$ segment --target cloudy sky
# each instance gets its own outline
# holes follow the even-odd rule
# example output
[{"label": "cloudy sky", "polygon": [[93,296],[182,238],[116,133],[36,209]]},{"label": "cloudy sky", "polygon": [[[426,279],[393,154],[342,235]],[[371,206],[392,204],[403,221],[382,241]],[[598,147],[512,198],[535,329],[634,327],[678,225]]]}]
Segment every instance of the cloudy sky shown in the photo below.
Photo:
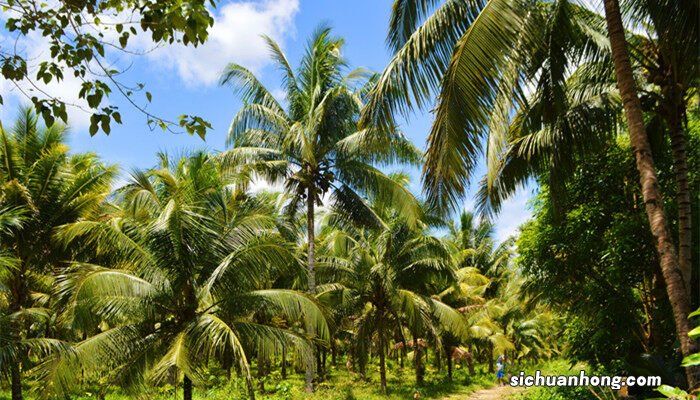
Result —
[{"label": "cloudy sky", "polygon": [[[92,138],[87,132],[89,115],[76,110],[70,114],[71,137],[70,146],[75,151],[92,151],[101,155],[106,161],[120,164],[126,173],[133,168],[154,166],[156,152],[161,151],[177,154],[187,150],[205,148],[216,151],[223,150],[226,132],[231,119],[241,105],[229,88],[217,86],[218,75],[227,63],[236,62],[254,70],[273,93],[281,94],[276,70],[270,67],[267,49],[259,35],[272,36],[281,46],[294,66],[300,57],[309,34],[321,23],[330,24],[335,34],[346,38],[344,54],[352,67],[364,67],[380,72],[391,57],[384,42],[392,1],[388,0],[245,0],[220,2],[214,11],[215,23],[207,43],[197,48],[175,46],[159,48],[137,57],[122,55],[113,57],[114,64],[129,68],[121,80],[130,83],[143,83],[154,96],[148,110],[164,118],[175,119],[182,114],[199,115],[212,123],[214,129],[208,133],[206,141],[184,134],[174,134],[157,130],[151,132],[146,123],[146,117],[126,105],[123,100],[114,95],[109,101],[121,108],[123,125],[114,125],[109,136],[100,133]],[[497,236],[501,240],[516,232],[518,226],[529,217],[528,200],[532,190],[522,191],[505,204],[497,222]],[[424,148],[430,121],[430,114],[420,113],[402,123],[401,128],[418,147]],[[24,102],[17,89],[0,80],[0,91],[6,103],[0,107],[0,117],[6,123],[15,115],[17,105]],[[74,101],[79,88],[79,81],[68,79],[44,89],[68,101]],[[40,57],[49,50],[40,37],[29,37],[17,44],[32,58]],[[14,37],[0,29],[0,46],[14,45]],[[419,193],[419,171],[410,171],[414,177],[413,188]],[[138,39],[132,44],[151,49],[146,40]],[[469,207],[472,202],[468,200],[464,206]]]}]

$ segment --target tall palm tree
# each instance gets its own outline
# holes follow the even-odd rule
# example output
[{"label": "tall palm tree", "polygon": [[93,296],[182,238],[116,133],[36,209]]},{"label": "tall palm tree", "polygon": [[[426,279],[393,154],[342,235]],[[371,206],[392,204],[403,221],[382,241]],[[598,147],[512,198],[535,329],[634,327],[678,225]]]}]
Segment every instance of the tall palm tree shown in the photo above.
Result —
[{"label": "tall palm tree", "polygon": [[203,152],[173,161],[163,156],[160,168],[147,171],[135,171],[129,184],[119,190],[117,201],[108,215],[98,221],[80,221],[63,226],[57,234],[64,244],[83,249],[91,257],[76,263],[62,277],[57,291],[64,307],[63,318],[65,324],[89,337],[73,346],[70,352],[59,353],[45,361],[38,369],[39,377],[53,383],[46,387],[60,394],[70,390],[79,370],[100,374],[129,386],[139,387],[145,382],[157,383],[176,374],[181,376],[185,400],[192,400],[193,385],[205,381],[204,371],[211,359],[226,365],[231,360],[237,363],[248,385],[249,398],[255,398],[248,361],[252,350],[264,342],[282,344],[308,358],[312,355],[307,338],[268,322],[270,315],[281,315],[312,327],[322,341],[328,337],[328,329],[322,312],[313,299],[298,291],[267,289],[274,271],[293,268],[296,263],[289,246],[278,234],[270,205],[235,189],[214,159]]},{"label": "tall palm tree", "polygon": [[[698,342],[687,336],[691,329],[690,321],[687,316],[691,311],[690,300],[684,281],[684,272],[681,268],[676,249],[671,236],[664,208],[664,203],[658,184],[658,180],[644,123],[642,107],[638,95],[625,37],[625,32],[618,0],[604,0],[605,12],[617,83],[621,96],[630,137],[630,142],[633,148],[648,219],[654,236],[667,291],[672,307],[678,337],[683,355],[686,357],[698,351]],[[693,366],[685,368],[689,385],[694,388],[700,384],[700,367]]]},{"label": "tall palm tree", "polygon": [[655,116],[664,122],[670,138],[677,187],[676,200],[678,211],[678,257],[686,288],[690,293],[692,286],[691,274],[693,258],[692,249],[692,223],[691,194],[689,188],[686,119],[688,105],[692,97],[697,95],[697,88],[700,75],[700,28],[697,22],[700,17],[700,7],[693,1],[637,0],[629,2],[628,9],[629,17],[633,22],[645,27],[649,32],[648,37],[636,38],[630,44],[638,49],[632,49],[642,65],[645,77],[651,88],[640,92],[647,106],[645,111],[652,111]]},{"label": "tall palm tree", "polygon": [[32,109],[23,109],[12,127],[7,129],[0,125],[0,220],[1,229],[0,257],[6,260],[0,268],[0,307],[2,311],[3,334],[9,335],[0,346],[0,370],[10,377],[12,400],[22,400],[22,375],[31,365],[30,353],[40,354],[63,345],[53,338],[47,338],[47,325],[53,313],[49,308],[50,283],[61,266],[62,261],[70,257],[70,252],[57,245],[52,236],[56,227],[96,215],[110,188],[110,183],[117,171],[115,167],[105,165],[93,154],[69,154],[66,144],[67,136],[65,126],[57,124],[47,128],[39,125]]},{"label": "tall palm tree", "polygon": [[[288,208],[291,215],[305,203],[307,223],[307,245],[308,289],[311,294],[316,292],[315,220],[316,206],[321,204],[325,193],[331,193],[330,202],[351,211],[355,218],[377,226],[379,222],[363,199],[363,194],[374,193],[391,199],[407,213],[417,213],[419,209],[417,202],[404,187],[391,180],[374,165],[398,162],[419,163],[421,153],[402,135],[393,128],[357,130],[357,121],[368,91],[374,81],[366,71],[356,70],[344,74],[346,63],[341,53],[344,40],[331,36],[329,28],[321,27],[312,36],[297,70],[293,70],[278,44],[267,38],[273,60],[282,72],[282,80],[288,105],[284,108],[248,69],[236,64],[228,65],[222,75],[220,83],[234,86],[242,98],[245,104],[233,119],[227,141],[232,148],[222,155],[224,164],[272,181],[284,180],[286,192],[293,195]],[[312,390],[312,376],[307,367],[307,389]]]},{"label": "tall palm tree", "polygon": [[[670,232],[643,123],[641,109],[626,48],[625,33],[617,1],[605,0],[606,27],[600,35],[599,19],[586,10],[563,0],[552,2],[534,2],[523,0],[503,0],[465,1],[397,0],[393,6],[388,43],[397,52],[372,92],[362,121],[366,127],[394,122],[394,114],[424,105],[434,92],[438,92],[438,100],[424,168],[425,188],[431,202],[443,209],[454,208],[465,191],[465,186],[482,150],[483,137],[487,136],[487,161],[496,160],[503,147],[506,122],[515,102],[523,102],[522,93],[539,75],[551,89],[544,94],[554,100],[565,96],[558,83],[565,79],[569,62],[599,56],[599,50],[605,47],[605,36],[609,36],[610,52],[635,154],[651,230],[654,236],[676,322],[677,333],[686,356],[697,344],[686,335],[691,325],[684,313],[690,311],[688,293],[683,281],[684,276]],[[657,10],[673,15],[675,8],[659,6]]]}]

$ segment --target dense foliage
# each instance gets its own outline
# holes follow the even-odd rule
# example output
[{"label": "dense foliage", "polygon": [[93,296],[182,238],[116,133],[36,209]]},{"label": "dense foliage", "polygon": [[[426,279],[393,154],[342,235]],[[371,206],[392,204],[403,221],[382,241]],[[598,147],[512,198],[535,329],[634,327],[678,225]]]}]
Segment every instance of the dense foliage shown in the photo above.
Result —
[{"label": "dense foliage", "polygon": [[[680,385],[682,378],[678,377],[680,361],[673,332],[674,327],[652,238],[649,233],[633,164],[626,140],[611,143],[599,157],[582,161],[567,181],[564,196],[555,197],[548,185],[546,176],[542,178],[540,194],[535,202],[536,211],[532,221],[523,226],[518,242],[518,263],[532,283],[528,289],[566,313],[565,339],[567,354],[574,359],[612,368],[621,373],[653,372],[666,377],[671,384]],[[670,162],[659,149],[659,163],[664,190],[669,194],[674,192]],[[691,129],[690,154],[695,155],[700,142],[697,129]],[[700,183],[695,176],[691,181],[691,190],[700,191]],[[691,165],[697,164],[697,158],[691,157]]]},{"label": "dense foliage", "polygon": [[[286,101],[278,100],[251,71],[232,63],[223,71],[220,84],[231,86],[244,103],[233,119],[225,152],[190,151],[178,157],[160,153],[152,168],[132,171],[126,184],[114,187],[118,169],[91,153],[71,154],[66,144],[65,105],[59,99],[31,99],[36,109],[22,109],[16,121],[0,124],[0,388],[9,387],[12,400],[69,398],[75,396],[160,398],[183,393],[184,398],[315,396],[326,398],[383,397],[440,396],[443,388],[465,390],[484,384],[484,371],[494,372],[494,359],[504,353],[508,367],[527,370],[544,366],[562,372],[564,360],[605,374],[661,375],[664,384],[696,388],[700,383],[698,308],[700,226],[692,222],[700,201],[700,118],[697,113],[698,7],[693,1],[631,0],[624,4],[625,20],[643,26],[648,36],[625,31],[618,0],[604,0],[605,16],[570,1],[491,0],[474,2],[395,0],[387,42],[396,54],[383,74],[350,69],[342,55],[343,41],[323,25],[313,33],[295,69],[275,41],[266,39],[272,59],[280,71]],[[100,26],[103,13],[133,12],[155,41],[201,44],[211,23],[205,2],[70,1],[51,4],[7,0],[7,29],[20,36],[39,31],[51,42],[51,59],[41,62],[36,78],[48,82],[62,77],[64,67],[85,80],[81,93],[93,114],[91,134],[121,118],[113,106],[99,108],[114,87],[131,97],[104,67],[102,78],[88,77],[89,65],[105,58],[105,36],[83,33],[83,26]],[[519,237],[497,242],[491,217],[514,191],[534,178],[538,188],[533,218],[520,229]],[[436,110],[425,157],[397,128],[397,115],[425,105],[436,92]],[[480,215],[464,209],[454,221],[448,211],[458,207],[472,172],[484,154],[487,170],[476,199]],[[615,397],[610,389],[565,389],[529,391],[530,398]],[[406,173],[384,173],[385,167],[420,166],[423,161],[426,200],[411,193]],[[26,59],[1,51],[2,74],[14,82],[29,78]],[[185,115],[179,125],[203,137],[207,122]],[[284,184],[280,192],[248,190],[259,181]],[[116,22],[121,51],[135,30]],[[148,114],[151,120],[167,128],[169,122]],[[684,393],[670,386],[663,393]]]}]

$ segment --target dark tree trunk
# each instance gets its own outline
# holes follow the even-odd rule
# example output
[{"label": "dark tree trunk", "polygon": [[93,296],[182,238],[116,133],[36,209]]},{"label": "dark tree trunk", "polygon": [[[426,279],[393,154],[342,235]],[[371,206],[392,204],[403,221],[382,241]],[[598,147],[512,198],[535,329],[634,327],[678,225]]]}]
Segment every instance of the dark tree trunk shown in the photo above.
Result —
[{"label": "dark tree trunk", "polygon": [[185,375],[183,383],[183,399],[186,400],[192,400],[193,396],[193,387],[191,379]]},{"label": "dark tree trunk", "polygon": [[[691,310],[688,293],[675,247],[672,241],[654,164],[644,124],[641,106],[637,93],[628,51],[618,0],[604,0],[605,13],[618,86],[622,99],[630,136],[630,141],[635,155],[637,168],[639,172],[643,198],[652,233],[656,240],[656,246],[669,298],[673,311],[677,334],[683,355],[687,356],[697,351],[697,342],[687,336],[691,328],[688,316]],[[687,367],[685,371],[690,387],[698,387],[698,367]]]},{"label": "dark tree trunk", "polygon": [[691,284],[692,264],[692,254],[691,250],[692,240],[692,217],[691,198],[689,186],[687,154],[686,149],[686,140],[682,122],[683,114],[682,108],[678,114],[672,117],[669,122],[671,143],[674,165],[675,178],[677,186],[677,194],[676,198],[678,211],[678,239],[679,249],[678,253],[679,265],[683,275],[683,279],[688,292],[688,297],[692,296]]},{"label": "dark tree trunk", "polygon": [[470,355],[467,359],[468,367],[470,376],[474,376],[475,375],[474,364],[474,354],[475,354],[472,350],[472,346],[469,346],[469,351]]},{"label": "dark tree trunk", "polygon": [[423,356],[423,352],[421,347],[418,343],[418,335],[414,335],[414,358],[416,378],[416,382],[417,386],[423,386],[424,382],[424,367],[422,358]]},{"label": "dark tree trunk", "polygon": [[323,381],[324,377],[324,368],[323,351],[318,347],[317,346],[315,350],[316,360],[316,364],[317,374],[319,382]]},{"label": "dark tree trunk", "polygon": [[[26,287],[24,263],[22,263],[18,272],[10,282],[10,298],[9,311],[12,313],[20,311],[23,308],[28,297],[28,292]],[[22,389],[22,370],[19,361],[10,367],[11,395],[11,400],[22,400],[23,396]],[[10,337],[13,342],[18,343],[22,340],[21,327],[24,323],[20,317],[15,327],[10,327],[11,330]]]},{"label": "dark tree trunk", "polygon": [[453,375],[453,363],[451,351],[448,350],[446,354],[446,361],[448,373],[448,381],[452,383]]},{"label": "dark tree trunk", "polygon": [[380,332],[379,348],[380,370],[381,393],[386,394],[387,392],[387,384],[386,371],[385,346],[386,348],[383,338],[383,336]]},{"label": "dark tree trunk", "polygon": [[22,392],[21,371],[19,365],[13,365],[11,368],[11,400],[22,400],[23,397]]},{"label": "dark tree trunk", "polygon": [[287,354],[286,346],[282,346],[281,365],[281,373],[282,379],[286,379],[287,377],[287,369],[286,352]]},{"label": "dark tree trunk", "polygon": [[435,365],[437,371],[440,372],[441,372],[442,366],[442,355],[440,351],[439,352],[437,348],[436,349],[434,353],[434,367]]},{"label": "dark tree trunk", "polygon": [[231,372],[233,361],[232,357],[229,355],[224,357],[224,359],[222,363],[222,367],[226,372],[227,381],[231,381]]},{"label": "dark tree trunk", "polygon": [[331,348],[331,363],[333,367],[337,367],[337,345],[335,341],[336,340],[331,339],[331,344],[330,342]]},{"label": "dark tree trunk", "polygon": [[265,393],[264,379],[266,374],[266,366],[267,360],[259,355],[258,354],[257,361],[257,374],[259,390],[261,393]]}]

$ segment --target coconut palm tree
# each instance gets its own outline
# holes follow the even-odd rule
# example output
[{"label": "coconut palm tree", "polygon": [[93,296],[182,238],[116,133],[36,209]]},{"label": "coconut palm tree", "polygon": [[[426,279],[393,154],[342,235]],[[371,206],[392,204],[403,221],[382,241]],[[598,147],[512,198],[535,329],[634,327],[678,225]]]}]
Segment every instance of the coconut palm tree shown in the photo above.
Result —
[{"label": "coconut palm tree", "polygon": [[[689,293],[683,280],[685,272],[681,269],[676,248],[671,236],[665,212],[663,199],[660,191],[650,145],[644,124],[643,112],[639,98],[625,38],[625,32],[618,0],[604,0],[605,12],[616,78],[623,106],[630,137],[630,142],[634,151],[637,168],[640,173],[640,183],[646,211],[654,237],[669,298],[672,306],[677,333],[683,355],[687,357],[698,350],[698,341],[690,338],[691,323],[686,316],[691,312]],[[685,368],[689,385],[694,388],[700,384],[700,369],[696,365]]]},{"label": "coconut palm tree", "polygon": [[695,3],[687,1],[645,0],[628,2],[628,15],[631,21],[647,28],[647,35],[636,37],[630,42],[631,50],[642,65],[644,76],[649,87],[639,87],[645,111],[652,111],[654,116],[663,123],[664,127],[670,138],[677,187],[676,200],[678,211],[678,252],[679,262],[686,288],[690,291],[692,287],[691,273],[693,260],[692,249],[692,223],[691,194],[689,188],[687,145],[687,110],[693,96],[696,96],[700,69],[700,31],[697,21],[700,16],[700,7]]},{"label": "coconut palm tree", "polygon": [[50,330],[46,327],[53,313],[50,309],[50,288],[55,272],[60,271],[62,261],[70,257],[70,252],[55,243],[52,236],[56,227],[96,215],[109,190],[111,181],[117,171],[115,167],[105,165],[93,154],[69,154],[66,144],[67,136],[65,126],[57,124],[47,128],[39,125],[32,109],[22,109],[12,128],[7,129],[0,124],[0,236],[0,257],[6,261],[0,268],[0,305],[5,335],[0,357],[0,368],[11,381],[12,400],[22,399],[22,375],[36,360],[31,357],[62,346],[56,339],[46,337]]},{"label": "coconut palm tree", "polygon": [[60,395],[67,392],[78,378],[76,371],[82,370],[131,387],[139,387],[146,382],[157,383],[174,376],[181,376],[185,400],[192,400],[193,385],[205,381],[204,370],[212,359],[228,366],[233,359],[248,384],[249,397],[254,398],[249,365],[250,353],[263,342],[282,344],[299,352],[302,357],[311,357],[310,345],[306,337],[268,322],[271,315],[281,315],[292,321],[300,321],[314,330],[321,341],[328,337],[328,329],[322,312],[313,299],[300,292],[268,289],[273,272],[298,265],[288,244],[278,235],[271,204],[239,192],[212,157],[203,152],[171,161],[163,154],[160,168],[132,173],[131,182],[118,190],[116,202],[106,216],[97,221],[80,221],[62,226],[57,235],[65,245],[86,250],[91,257],[75,264],[61,277],[57,293],[64,307],[62,317],[65,324],[89,337],[73,346],[70,352],[57,353],[38,367],[38,377],[52,383],[45,387]]},{"label": "coconut palm tree", "polygon": [[[325,282],[319,286],[319,299],[337,309],[354,309],[352,320],[354,356],[363,372],[370,352],[374,347],[379,357],[381,391],[387,393],[386,357],[392,336],[398,336],[403,345],[407,345],[403,331],[409,331],[413,336],[417,383],[422,384],[421,346],[429,335],[439,340],[438,331],[444,330],[460,338],[465,332],[464,320],[458,312],[431,295],[435,293],[435,288],[455,279],[449,252],[441,241],[409,223],[391,205],[378,201],[372,201],[375,215],[382,218],[380,228],[373,229],[351,224],[352,218],[341,209],[326,218],[330,223],[325,226],[323,246],[324,261],[323,276]],[[399,182],[405,182],[403,175],[392,176]],[[420,226],[427,227],[422,221]]]},{"label": "coconut palm tree", "polygon": [[[244,105],[232,121],[227,141],[232,148],[222,155],[223,164],[272,181],[283,181],[286,192],[293,195],[288,208],[290,214],[296,213],[301,206],[305,204],[307,223],[308,292],[316,293],[315,218],[316,206],[321,204],[325,194],[330,192],[332,203],[352,211],[355,218],[377,226],[379,222],[363,199],[363,195],[369,193],[380,194],[391,199],[407,213],[417,213],[419,209],[417,202],[403,186],[396,184],[374,165],[401,162],[419,163],[421,153],[402,135],[393,128],[357,130],[357,121],[368,90],[374,81],[366,71],[355,70],[345,74],[346,62],[342,56],[343,39],[331,37],[330,28],[320,27],[312,36],[297,70],[293,70],[278,44],[267,38],[273,61],[281,71],[287,104],[284,108],[248,69],[236,64],[228,65],[221,76],[221,84],[232,85],[244,101]],[[307,390],[312,390],[312,373],[307,371]]]}]

